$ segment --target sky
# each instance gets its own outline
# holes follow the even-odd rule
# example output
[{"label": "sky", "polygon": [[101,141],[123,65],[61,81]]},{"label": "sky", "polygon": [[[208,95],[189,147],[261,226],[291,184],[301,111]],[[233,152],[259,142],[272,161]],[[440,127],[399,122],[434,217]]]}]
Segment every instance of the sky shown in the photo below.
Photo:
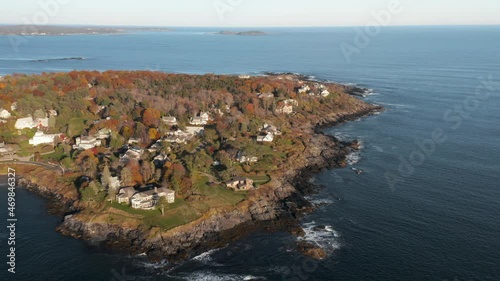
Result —
[{"label": "sky", "polygon": [[42,24],[117,25],[154,26],[196,26],[219,27],[284,27],[307,26],[359,26],[370,25],[378,18],[374,15],[385,15],[380,21],[390,25],[500,25],[500,0],[345,0],[341,1],[333,0],[135,0],[1,0],[0,24]]}]

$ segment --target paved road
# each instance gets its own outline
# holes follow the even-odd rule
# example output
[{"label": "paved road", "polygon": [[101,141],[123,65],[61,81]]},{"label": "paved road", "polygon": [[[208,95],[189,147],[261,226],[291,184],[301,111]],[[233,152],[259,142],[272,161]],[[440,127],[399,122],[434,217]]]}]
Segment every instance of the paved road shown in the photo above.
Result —
[{"label": "paved road", "polygon": [[30,165],[34,165],[39,166],[52,170],[56,171],[61,171],[61,169],[59,166],[50,164],[37,162],[29,161],[2,161],[1,163],[9,163],[19,165],[17,164]]}]

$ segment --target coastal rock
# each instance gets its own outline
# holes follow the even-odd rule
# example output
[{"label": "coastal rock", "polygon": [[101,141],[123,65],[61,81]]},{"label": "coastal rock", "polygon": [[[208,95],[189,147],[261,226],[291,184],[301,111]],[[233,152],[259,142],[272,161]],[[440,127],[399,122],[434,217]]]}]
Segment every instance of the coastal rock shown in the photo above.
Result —
[{"label": "coastal rock", "polygon": [[298,243],[298,251],[308,257],[312,258],[316,260],[322,260],[326,258],[327,254],[325,250],[319,246],[306,242],[302,242]]},{"label": "coastal rock", "polygon": [[[115,221],[108,221],[95,214],[91,216],[78,213],[77,194],[71,194],[64,189],[50,189],[32,184],[28,178],[21,184],[32,188],[37,192],[45,195],[53,203],[61,201],[68,214],[57,230],[63,234],[86,240],[92,243],[100,243],[109,248],[132,254],[146,253],[151,260],[168,259],[172,261],[181,261],[200,254],[208,250],[225,246],[230,242],[245,236],[259,228],[270,231],[288,229],[298,225],[298,218],[305,212],[313,210],[313,205],[303,197],[317,190],[317,186],[310,180],[313,175],[324,169],[344,166],[346,157],[353,150],[348,144],[320,132],[321,126],[330,126],[369,114],[377,110],[374,106],[367,105],[358,110],[341,116],[337,115],[323,116],[318,120],[312,120],[310,131],[311,137],[304,141],[304,150],[289,161],[290,165],[283,169],[283,174],[273,179],[271,183],[249,193],[247,199],[236,206],[210,210],[200,218],[190,223],[165,231],[155,227],[147,229],[140,225],[129,225],[125,222]],[[308,256],[317,259],[325,259],[326,251],[311,244],[301,243],[299,250]],[[302,230],[297,229],[290,231],[299,236],[304,235]],[[315,129],[314,124],[320,124]]]}]

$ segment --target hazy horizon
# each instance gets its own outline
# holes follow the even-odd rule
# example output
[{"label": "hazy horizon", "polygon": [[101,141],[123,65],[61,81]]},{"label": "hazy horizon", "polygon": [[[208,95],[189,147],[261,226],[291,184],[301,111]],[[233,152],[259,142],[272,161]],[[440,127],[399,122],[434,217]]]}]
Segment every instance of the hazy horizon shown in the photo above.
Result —
[{"label": "hazy horizon", "polygon": [[356,0],[348,2],[344,1],[312,0],[307,2],[299,0],[277,0],[273,1],[255,0],[198,0],[186,1],[172,0],[168,1],[148,0],[141,3],[131,0],[118,1],[114,0],[106,1],[90,0],[86,1],[66,0],[28,0],[12,3],[3,7],[4,13],[0,18],[0,22],[4,25],[32,24],[39,25],[122,26],[217,27],[253,28],[272,27],[342,27],[371,25],[378,15],[387,19],[386,25],[393,26],[453,26],[500,25],[498,14],[500,10],[500,1],[492,0],[479,0],[473,3],[448,0],[435,1],[427,0],[418,1],[406,0]]}]

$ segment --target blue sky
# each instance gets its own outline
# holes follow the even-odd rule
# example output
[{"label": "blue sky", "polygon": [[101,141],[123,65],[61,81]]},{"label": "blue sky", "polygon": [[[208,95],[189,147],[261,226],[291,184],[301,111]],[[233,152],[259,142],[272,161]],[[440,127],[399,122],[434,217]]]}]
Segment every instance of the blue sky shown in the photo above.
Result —
[{"label": "blue sky", "polygon": [[[1,10],[0,23],[11,24],[36,23],[59,24],[107,25],[185,26],[211,26],[242,27],[277,26],[360,26],[368,24],[373,20],[373,13],[388,9],[390,1],[400,2],[401,10],[391,16],[390,25],[500,25],[500,0],[345,0],[341,1],[333,0],[140,0],[4,0]],[[52,4],[57,3],[57,7]]]}]

